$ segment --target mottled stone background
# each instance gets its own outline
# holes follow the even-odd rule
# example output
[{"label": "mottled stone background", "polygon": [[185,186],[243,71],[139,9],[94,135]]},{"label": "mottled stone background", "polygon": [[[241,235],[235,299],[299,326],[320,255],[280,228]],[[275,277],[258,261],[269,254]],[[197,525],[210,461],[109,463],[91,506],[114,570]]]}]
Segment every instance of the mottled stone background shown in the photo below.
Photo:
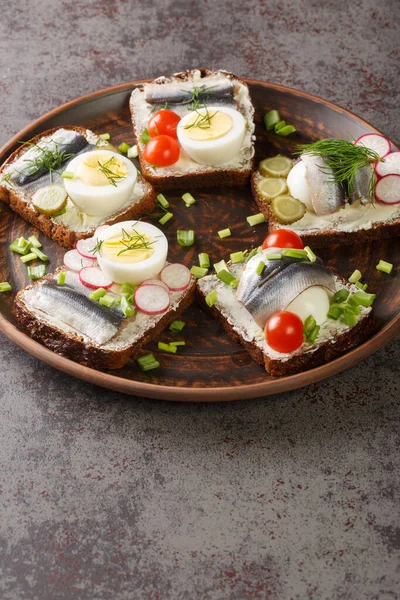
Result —
[{"label": "mottled stone background", "polygon": [[[2,600],[260,599],[397,600],[400,588],[399,459],[399,379],[400,343],[395,341],[354,369],[304,390],[258,400],[219,405],[183,405],[126,397],[71,379],[32,358],[0,335],[1,465],[3,471],[0,501],[1,567],[0,596]],[[33,119],[67,100],[107,86],[196,66],[223,67],[240,75],[277,82],[321,95],[359,114],[400,142],[399,95],[399,1],[345,0],[214,1],[42,0],[2,0],[0,34],[1,144]]]}]

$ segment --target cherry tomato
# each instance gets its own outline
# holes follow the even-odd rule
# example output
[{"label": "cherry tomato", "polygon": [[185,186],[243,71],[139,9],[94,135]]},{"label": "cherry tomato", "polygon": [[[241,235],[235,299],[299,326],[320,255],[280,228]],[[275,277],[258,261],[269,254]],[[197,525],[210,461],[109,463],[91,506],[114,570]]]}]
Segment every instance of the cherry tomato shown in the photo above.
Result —
[{"label": "cherry tomato", "polygon": [[279,229],[270,233],[265,239],[262,245],[263,249],[276,247],[277,248],[286,248],[303,249],[304,245],[300,237],[296,233],[291,230],[285,229]]},{"label": "cherry tomato", "polygon": [[177,139],[177,126],[180,120],[180,118],[177,114],[170,110],[162,109],[153,114],[150,118],[148,123],[148,127],[149,135],[153,137],[160,135],[167,135],[176,139]]},{"label": "cherry tomato", "polygon": [[155,166],[170,166],[178,161],[180,153],[180,147],[178,141],[167,135],[159,135],[150,139],[145,146],[144,155],[144,159],[151,164]]},{"label": "cherry tomato", "polygon": [[304,330],[303,323],[299,316],[288,311],[280,311],[272,315],[266,322],[265,331],[266,340],[269,346],[276,351],[282,353],[289,353],[294,351],[303,344]]}]

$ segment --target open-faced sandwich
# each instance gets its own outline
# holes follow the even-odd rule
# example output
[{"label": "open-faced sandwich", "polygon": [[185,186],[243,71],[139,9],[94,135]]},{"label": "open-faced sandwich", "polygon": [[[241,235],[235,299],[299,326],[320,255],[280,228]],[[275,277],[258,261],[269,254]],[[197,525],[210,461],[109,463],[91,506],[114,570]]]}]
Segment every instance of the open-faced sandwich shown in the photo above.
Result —
[{"label": "open-faced sandwich", "polygon": [[198,69],[176,74],[172,77],[161,77],[134,90],[131,95],[130,106],[135,137],[137,141],[140,163],[144,177],[154,185],[166,189],[204,187],[222,185],[232,186],[245,184],[250,177],[254,153],[254,110],[247,85],[234,75],[221,70],[215,71]]},{"label": "open-faced sandwich", "polygon": [[80,363],[97,369],[116,369],[121,367],[149,341],[159,334],[165,327],[193,301],[195,286],[195,279],[183,264],[166,262],[168,243],[162,231],[150,224],[138,221],[127,221],[99,228],[95,236],[78,242],[77,248],[66,253],[63,266],[54,273],[45,277],[18,292],[14,304],[14,313],[20,327],[35,340],[43,344],[55,352]]},{"label": "open-faced sandwich", "polygon": [[354,143],[339,139],[323,140],[298,147],[300,157],[295,161],[280,155],[262,160],[252,179],[253,196],[268,221],[269,231],[288,227],[299,234],[305,242],[317,247],[325,247],[336,243],[341,244],[364,243],[372,240],[400,236],[400,152],[391,152],[390,142],[379,134],[366,134]]},{"label": "open-faced sandwich", "polygon": [[312,251],[309,247],[304,247],[301,239],[293,231],[281,229],[268,235],[261,247],[249,253],[244,252],[234,253],[233,261],[227,264],[222,261],[215,266],[216,273],[198,279],[198,291],[202,300],[233,339],[241,343],[255,361],[264,366],[271,375],[282,376],[304,371],[333,359],[359,343],[369,335],[372,322],[372,305],[375,295],[367,293],[363,286],[350,283],[332,273]]},{"label": "open-faced sandwich", "polygon": [[65,248],[73,248],[78,240],[93,236],[95,229],[101,225],[138,217],[153,210],[155,206],[155,194],[151,185],[143,179],[132,162],[100,137],[89,130],[78,127],[61,127],[43,132],[16,150],[0,168],[0,199],[46,235]]}]

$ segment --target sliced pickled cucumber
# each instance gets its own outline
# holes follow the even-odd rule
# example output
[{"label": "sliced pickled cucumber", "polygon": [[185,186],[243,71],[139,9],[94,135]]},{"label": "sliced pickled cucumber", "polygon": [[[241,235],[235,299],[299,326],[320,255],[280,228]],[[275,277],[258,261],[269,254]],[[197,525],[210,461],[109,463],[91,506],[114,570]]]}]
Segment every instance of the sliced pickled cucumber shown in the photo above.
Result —
[{"label": "sliced pickled cucumber", "polygon": [[293,161],[289,158],[282,155],[278,155],[271,158],[267,158],[261,161],[259,165],[259,173],[265,177],[287,177],[290,171],[293,166]]},{"label": "sliced pickled cucumber", "polygon": [[57,184],[46,186],[37,190],[32,197],[32,204],[39,213],[49,216],[54,216],[63,210],[66,205],[68,196],[64,186]]},{"label": "sliced pickled cucumber", "polygon": [[274,198],[287,192],[287,187],[286,180],[282,178],[274,177],[262,177],[257,184],[257,190],[262,199],[269,202]]},{"label": "sliced pickled cucumber", "polygon": [[289,195],[282,195],[273,199],[270,206],[272,213],[278,222],[282,224],[291,224],[301,219],[304,215],[306,211],[306,206],[301,201],[296,199]]}]

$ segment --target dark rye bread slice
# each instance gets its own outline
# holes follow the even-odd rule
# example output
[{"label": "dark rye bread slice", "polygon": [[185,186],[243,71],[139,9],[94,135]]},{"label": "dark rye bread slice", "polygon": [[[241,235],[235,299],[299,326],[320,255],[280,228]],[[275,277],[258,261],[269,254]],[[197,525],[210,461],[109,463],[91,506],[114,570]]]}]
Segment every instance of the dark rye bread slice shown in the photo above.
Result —
[{"label": "dark rye bread slice", "polygon": [[[152,186],[138,173],[138,180],[136,186],[140,186],[141,198],[120,212],[103,219],[96,227],[83,231],[77,231],[65,224],[59,222],[54,218],[37,212],[31,203],[26,201],[21,195],[22,186],[10,186],[2,179],[7,169],[13,162],[27,151],[28,146],[22,145],[12,153],[0,168],[0,200],[6,203],[15,212],[41,231],[48,237],[66,249],[74,248],[78,240],[87,238],[92,236],[97,226],[105,224],[110,225],[120,221],[135,219],[155,210],[155,192]],[[89,135],[98,139],[94,133],[81,127],[65,126],[44,131],[30,140],[30,144],[37,144],[43,137],[48,136],[60,129],[73,130],[85,136]],[[67,163],[61,167],[64,171]],[[106,150],[107,144],[103,143]]]},{"label": "dark rye bread slice", "polygon": [[120,369],[132,358],[136,356],[147,343],[153,340],[194,301],[195,293],[195,280],[193,276],[189,286],[185,291],[178,294],[176,306],[158,317],[158,321],[151,326],[144,329],[142,337],[132,345],[128,339],[122,348],[116,350],[111,341],[101,346],[92,343],[78,332],[72,333],[69,328],[65,331],[47,320],[46,316],[31,308],[24,298],[26,292],[38,286],[42,285],[45,280],[55,277],[62,269],[58,269],[55,273],[47,276],[41,280],[19,291],[14,302],[13,311],[19,327],[33,339],[56,353],[81,364],[96,369]]},{"label": "dark rye bread slice", "polygon": [[186,189],[225,186],[242,186],[248,183],[254,164],[254,107],[252,106],[247,84],[241,79],[235,75],[221,70],[195,69],[175,74],[171,77],[160,77],[152,81],[152,84],[156,83],[161,86],[167,83],[175,81],[190,81],[198,73],[201,78],[195,83],[204,84],[207,77],[221,73],[246,91],[248,98],[248,106],[244,107],[243,102],[238,105],[238,110],[243,113],[248,123],[248,127],[251,134],[251,141],[249,145],[251,156],[244,166],[237,168],[211,167],[206,167],[193,161],[190,162],[196,165],[196,170],[192,172],[179,171],[171,174],[168,168],[159,167],[154,168],[145,160],[143,155],[145,146],[140,140],[142,133],[147,127],[148,115],[145,120],[139,118],[136,109],[137,102],[134,98],[140,94],[144,97],[144,90],[137,88],[132,94],[130,102],[133,130],[137,145],[141,169],[144,177],[158,189]]},{"label": "dark rye bread slice", "polygon": [[[270,375],[277,377],[290,375],[308,370],[330,361],[363,342],[370,334],[373,328],[373,310],[367,309],[358,321],[355,326],[347,328],[339,334],[320,342],[316,341],[312,352],[298,350],[289,357],[285,354],[282,359],[277,356],[272,356],[259,347],[255,340],[251,341],[246,340],[216,305],[209,307],[205,301],[206,293],[201,288],[201,279],[197,283],[197,296],[202,306],[211,314],[234,341],[241,344],[255,362],[263,366]],[[351,286],[340,277],[335,278],[344,287],[353,291],[359,290],[355,286]]]},{"label": "dark rye bread slice", "polygon": [[251,188],[254,199],[260,211],[264,216],[268,224],[268,232],[283,228],[291,229],[301,236],[304,245],[309,245],[314,248],[323,248],[338,244],[339,245],[364,244],[375,240],[396,237],[400,235],[400,208],[399,211],[399,217],[386,221],[380,221],[375,223],[370,227],[365,229],[359,228],[352,231],[343,231],[333,228],[321,230],[306,230],[296,229],[295,223],[287,225],[281,224],[277,221],[270,208],[269,203],[262,198],[257,189],[257,184],[261,176],[257,171],[254,171],[251,178]]}]

